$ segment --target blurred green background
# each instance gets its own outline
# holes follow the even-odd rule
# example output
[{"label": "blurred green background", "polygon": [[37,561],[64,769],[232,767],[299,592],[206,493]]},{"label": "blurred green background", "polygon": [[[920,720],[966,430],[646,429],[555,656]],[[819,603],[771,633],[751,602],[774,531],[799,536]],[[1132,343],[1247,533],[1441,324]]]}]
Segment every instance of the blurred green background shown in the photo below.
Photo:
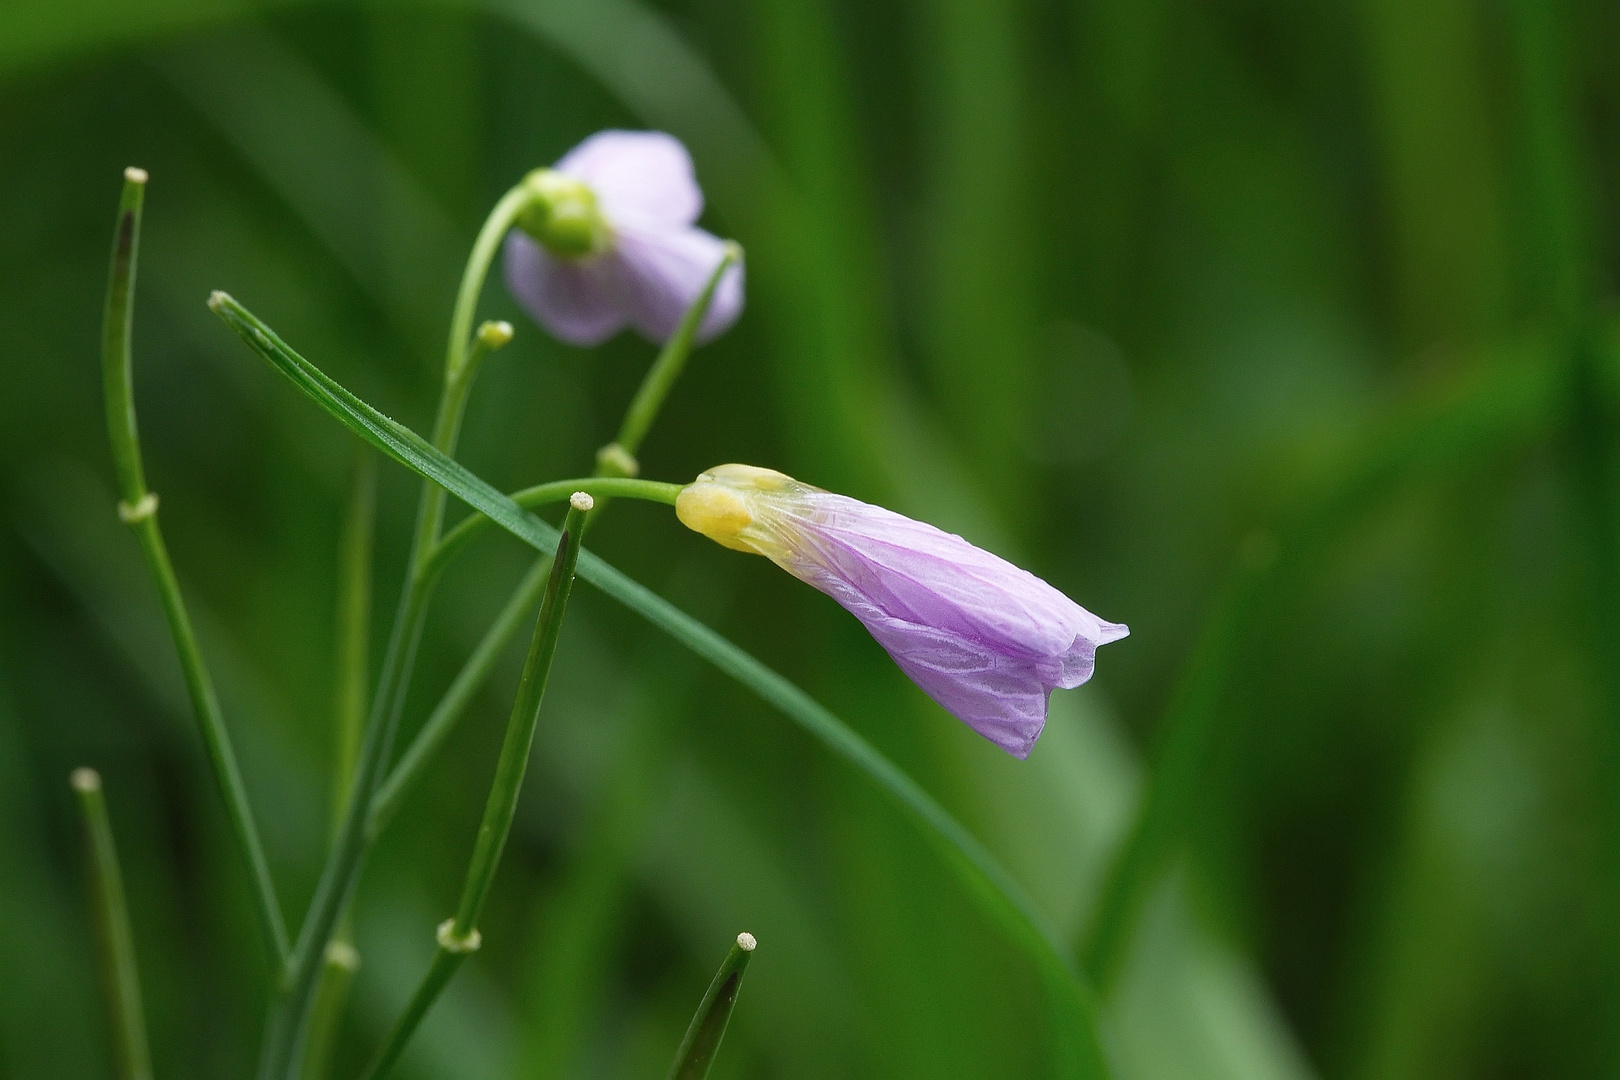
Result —
[{"label": "blurred green background", "polygon": [[[1620,631],[1612,268],[1620,137],[1620,7],[1586,0],[1207,0],[491,0],[482,6],[167,0],[10,0],[0,8],[0,1075],[20,1078],[110,1075],[68,771],[101,769],[124,864],[159,1077],[246,1076],[260,1035],[267,971],[236,855],[137,546],[117,521],[99,397],[98,328],[121,168],[151,170],[134,348],[148,475],[238,746],[289,917],[297,920],[320,866],[329,814],[335,561],[356,442],[269,371],[203,308],[209,289],[227,288],[314,361],[392,416],[427,429],[454,286],[478,223],[505,187],[601,127],[660,127],[688,142],[710,201],[704,224],[748,249],[749,307],[738,328],[697,354],[642,454],[644,476],[681,481],[726,460],[760,464],[936,522],[1031,568],[1133,636],[1102,651],[1093,684],[1054,696],[1048,732],[1026,764],[1010,760],[928,702],[837,605],[769,566],[685,533],[660,506],[617,505],[591,546],[803,685],[922,782],[992,848],[1076,949],[1132,829],[1149,840],[1103,1005],[1111,1051],[1124,1080],[1610,1076],[1620,1067]],[[516,828],[483,924],[484,943],[421,1032],[399,1074],[420,1078],[659,1077],[732,935],[760,938],[717,1077],[1033,1077],[1050,1075],[1048,1019],[1034,974],[886,799],[782,717],[584,587],[576,591]],[[373,859],[358,902],[359,974],[336,1075],[355,1073],[418,979],[459,888],[521,659],[515,649]],[[459,457],[503,489],[589,471],[653,352],[628,334],[592,353],[559,346],[525,318],[494,281],[482,309],[519,327],[476,388]],[[425,716],[530,559],[510,538],[491,537],[444,582],[431,620],[405,724]],[[416,484],[383,465],[376,592],[379,644],[396,594]]]}]

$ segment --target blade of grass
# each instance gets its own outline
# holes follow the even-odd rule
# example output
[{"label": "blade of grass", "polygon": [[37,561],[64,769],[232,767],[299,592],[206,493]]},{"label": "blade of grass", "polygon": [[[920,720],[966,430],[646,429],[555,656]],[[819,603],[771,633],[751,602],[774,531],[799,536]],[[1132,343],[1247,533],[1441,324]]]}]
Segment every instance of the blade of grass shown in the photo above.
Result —
[{"label": "blade of grass", "polygon": [[[962,882],[968,895],[1030,957],[1055,1009],[1054,1031],[1065,1076],[1107,1076],[1091,992],[1059,948],[1056,938],[1019,887],[994,860],[988,850],[912,779],[808,694],[722,636],[587,552],[581,552],[578,575],[667,633],[790,717],[888,794],[919,828]],[[209,305],[252,349],[337,420],[397,462],[440,485],[532,547],[544,551],[554,547],[560,534],[411,431],[376,411],[289,348],[272,331],[227,294],[215,292]]]}]

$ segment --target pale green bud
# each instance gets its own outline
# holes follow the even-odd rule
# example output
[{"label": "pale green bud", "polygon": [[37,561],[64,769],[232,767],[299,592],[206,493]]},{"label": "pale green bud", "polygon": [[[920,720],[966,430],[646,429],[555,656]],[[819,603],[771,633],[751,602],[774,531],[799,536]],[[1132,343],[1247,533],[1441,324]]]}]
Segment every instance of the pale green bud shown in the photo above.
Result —
[{"label": "pale green bud", "polygon": [[530,201],[518,218],[517,225],[554,255],[565,258],[580,258],[602,253],[611,245],[611,231],[600,211],[595,194],[584,182],[548,169],[537,169],[525,176],[524,185],[531,195]]}]

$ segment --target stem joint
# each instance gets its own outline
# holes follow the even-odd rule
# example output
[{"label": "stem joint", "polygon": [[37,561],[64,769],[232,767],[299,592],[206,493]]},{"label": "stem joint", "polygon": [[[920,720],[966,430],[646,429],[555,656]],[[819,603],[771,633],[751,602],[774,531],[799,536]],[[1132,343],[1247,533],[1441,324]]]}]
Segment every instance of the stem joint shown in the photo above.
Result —
[{"label": "stem joint", "polygon": [[438,927],[436,933],[437,945],[446,952],[457,954],[469,954],[477,951],[481,946],[481,932],[476,928],[469,929],[464,935],[458,936],[455,931],[456,921],[453,917],[442,922]]}]

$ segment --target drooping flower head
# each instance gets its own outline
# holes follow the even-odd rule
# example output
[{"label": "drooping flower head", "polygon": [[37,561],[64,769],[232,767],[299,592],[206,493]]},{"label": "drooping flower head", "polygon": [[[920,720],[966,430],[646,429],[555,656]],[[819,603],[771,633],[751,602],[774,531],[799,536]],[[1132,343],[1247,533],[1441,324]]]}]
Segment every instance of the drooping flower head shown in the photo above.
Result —
[{"label": "drooping flower head", "polygon": [[[504,257],[507,288],[525,309],[558,338],[582,346],[599,344],[629,324],[653,342],[666,342],[721,262],[727,243],[694,225],[704,205],[690,156],[679,140],[662,132],[607,131],[589,137],[549,169],[536,170],[524,180],[533,200],[507,238]],[[743,267],[735,262],[722,276],[697,335],[700,342],[716,336],[736,321],[743,307]]]},{"label": "drooping flower head", "polygon": [[1100,620],[1042,580],[957,536],[882,508],[804,484],[774,470],[731,464],[708,470],[679,494],[675,509],[682,523],[727,547],[764,555],[798,578],[833,597],[860,620],[906,674],[935,701],[1014,757],[1026,758],[1044,726],[1051,689],[1076,687],[1092,677],[1096,647],[1128,635],[1127,627]]}]

